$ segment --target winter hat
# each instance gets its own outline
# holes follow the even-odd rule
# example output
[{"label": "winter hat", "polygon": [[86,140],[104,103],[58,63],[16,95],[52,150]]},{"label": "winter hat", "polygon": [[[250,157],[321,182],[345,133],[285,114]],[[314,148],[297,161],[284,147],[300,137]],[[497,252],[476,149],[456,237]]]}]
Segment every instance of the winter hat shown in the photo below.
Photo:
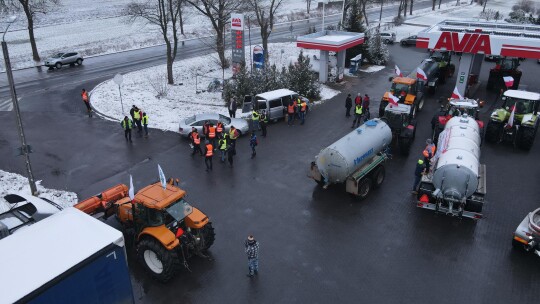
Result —
[{"label": "winter hat", "polygon": [[432,144],[432,140],[431,139],[427,139],[426,142],[427,146],[428,145]]}]

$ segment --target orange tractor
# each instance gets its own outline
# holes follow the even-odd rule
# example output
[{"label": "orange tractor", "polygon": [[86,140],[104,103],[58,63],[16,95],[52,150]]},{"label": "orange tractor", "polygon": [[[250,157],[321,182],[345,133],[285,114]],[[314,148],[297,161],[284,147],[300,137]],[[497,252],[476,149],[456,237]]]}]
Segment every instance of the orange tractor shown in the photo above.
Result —
[{"label": "orange tractor", "polygon": [[186,192],[173,184],[171,178],[164,189],[160,182],[147,186],[136,193],[132,201],[128,194],[128,187],[122,183],[73,206],[82,211],[95,216],[100,215],[105,218],[114,215],[121,224],[127,240],[133,242],[139,260],[150,274],[160,281],[165,282],[171,279],[182,264],[187,268],[187,259],[194,255],[205,256],[205,252],[211,247],[215,238],[214,230],[208,217],[198,209],[192,206],[184,199]]}]

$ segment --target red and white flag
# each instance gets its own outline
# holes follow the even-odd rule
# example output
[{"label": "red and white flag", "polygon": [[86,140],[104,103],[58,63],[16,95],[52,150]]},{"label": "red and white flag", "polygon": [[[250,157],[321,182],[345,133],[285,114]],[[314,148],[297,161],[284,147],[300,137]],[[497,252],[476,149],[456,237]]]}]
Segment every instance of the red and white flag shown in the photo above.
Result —
[{"label": "red and white flag", "polygon": [[461,100],[465,98],[459,93],[459,92],[456,86],[454,90],[452,93],[451,98],[455,99],[459,99]]},{"label": "red and white flag", "polygon": [[417,68],[417,79],[421,79],[425,81],[429,80],[428,79],[427,76],[424,71],[420,68]]},{"label": "red and white flag", "polygon": [[403,75],[400,70],[398,66],[396,64],[395,67],[395,74],[399,76],[399,77],[403,77]]},{"label": "red and white flag", "polygon": [[503,79],[507,88],[509,88],[513,86],[514,84],[514,78],[511,76],[506,76],[504,77],[503,78]]},{"label": "red and white flag", "polygon": [[508,121],[507,126],[509,128],[513,127],[514,118],[515,114],[515,107],[516,109],[515,105],[514,105]]},{"label": "red and white flag", "polygon": [[399,98],[395,96],[391,93],[389,91],[388,95],[388,99],[390,103],[394,106],[398,106],[398,104]]}]

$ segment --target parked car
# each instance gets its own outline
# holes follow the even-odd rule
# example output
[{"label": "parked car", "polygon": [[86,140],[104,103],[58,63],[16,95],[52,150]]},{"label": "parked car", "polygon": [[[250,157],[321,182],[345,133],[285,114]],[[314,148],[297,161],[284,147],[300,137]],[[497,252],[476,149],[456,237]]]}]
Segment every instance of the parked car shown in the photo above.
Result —
[{"label": "parked car", "polygon": [[412,35],[414,36],[411,36],[404,38],[400,40],[400,44],[403,46],[414,45],[416,45],[417,37],[417,35]]},{"label": "parked car", "polygon": [[382,32],[381,31],[380,36],[384,43],[389,44],[393,44],[396,40],[396,34],[391,32]]},{"label": "parked car", "polygon": [[72,65],[76,64],[78,65],[82,65],[84,59],[83,58],[79,53],[75,52],[67,52],[63,53],[58,53],[51,57],[45,60],[44,65],[50,68],[50,69],[55,68],[60,69],[64,65]]},{"label": "parked car", "polygon": [[219,120],[223,123],[226,132],[229,131],[231,126],[233,126],[239,131],[240,135],[245,134],[249,131],[249,125],[247,121],[243,119],[237,118],[231,118],[220,114],[214,113],[206,113],[194,115],[185,119],[181,120],[179,124],[179,133],[183,136],[187,137],[191,131],[194,126],[202,137],[203,135],[203,126],[206,121],[208,121],[214,125],[216,125]]}]

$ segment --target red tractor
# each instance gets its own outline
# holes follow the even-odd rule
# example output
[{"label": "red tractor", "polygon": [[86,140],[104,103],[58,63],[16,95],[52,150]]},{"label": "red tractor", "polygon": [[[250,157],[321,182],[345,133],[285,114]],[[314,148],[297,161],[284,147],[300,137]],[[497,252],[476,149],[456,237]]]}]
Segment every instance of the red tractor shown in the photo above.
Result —
[{"label": "red tractor", "polygon": [[432,126],[433,132],[432,138],[434,143],[437,143],[439,135],[444,129],[446,124],[452,117],[466,115],[475,119],[478,123],[480,130],[480,134],[484,134],[484,123],[479,118],[479,108],[483,106],[484,102],[465,98],[467,99],[448,99],[448,102],[446,104],[442,104],[439,112],[435,114],[431,122]]}]

